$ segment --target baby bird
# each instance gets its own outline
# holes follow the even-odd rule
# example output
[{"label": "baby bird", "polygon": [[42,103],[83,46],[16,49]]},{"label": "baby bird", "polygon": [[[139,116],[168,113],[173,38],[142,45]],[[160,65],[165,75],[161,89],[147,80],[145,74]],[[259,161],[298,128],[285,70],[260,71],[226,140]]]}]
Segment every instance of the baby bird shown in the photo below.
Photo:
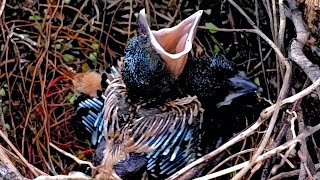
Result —
[{"label": "baby bird", "polygon": [[164,28],[157,31],[151,30],[147,22],[146,14],[144,9],[142,9],[139,14],[137,23],[138,29],[138,35],[133,37],[125,49],[125,54],[122,72],[123,76],[123,80],[126,85],[131,100],[137,100],[142,99],[146,100],[155,99],[159,103],[170,98],[174,99],[179,92],[176,85],[177,79],[180,75],[188,58],[188,54],[192,47],[192,43],[195,36],[197,28],[202,12],[201,10],[195,13],[177,25],[171,28]]},{"label": "baby bird", "polygon": [[[100,160],[102,169],[97,177],[104,179],[133,178],[131,174],[146,170],[150,176],[160,179],[166,178],[180,168],[193,161],[200,152],[199,145],[202,141],[203,129],[203,110],[210,110],[229,104],[237,97],[260,90],[260,88],[239,72],[232,63],[222,56],[216,55],[212,57],[194,58],[188,57],[202,12],[198,11],[177,25],[171,28],[166,28],[156,31],[151,30],[147,22],[144,9],[139,12],[138,23],[138,35],[132,38],[125,50],[124,62],[121,75],[114,79],[104,77],[101,83],[108,84],[107,89],[101,97],[84,100],[78,104],[77,112],[87,108],[87,113],[83,115],[83,122],[92,134],[92,142],[100,144],[99,149],[103,150],[103,156]],[[204,120],[213,119],[210,114]]]},{"label": "baby bird", "polygon": [[[162,179],[169,176],[180,168],[193,161],[197,155],[197,147],[201,140],[200,136],[203,110],[196,96],[186,96],[178,98],[178,91],[175,87],[176,79],[182,71],[187,58],[187,54],[191,49],[193,39],[202,11],[196,13],[172,28],[163,29],[158,31],[153,31],[151,35],[145,32],[151,32],[146,20],[144,9],[139,14],[138,22],[139,32],[137,36],[132,38],[127,47],[125,53],[124,62],[121,74],[118,78],[108,78],[104,75],[101,82],[109,84],[101,97],[87,99],[79,103],[77,109],[79,113],[87,108],[87,113],[83,115],[83,122],[92,134],[92,141],[102,145],[103,155],[100,165],[100,170],[97,176],[98,179],[107,179],[132,178],[132,173],[145,169],[151,178]],[[171,36],[171,31],[179,31],[181,36]],[[161,39],[155,39],[155,34]]]},{"label": "baby bird", "polygon": [[250,93],[259,92],[263,90],[250,80],[242,73],[237,70],[234,63],[228,60],[224,57],[220,55],[215,55],[211,57],[193,58],[189,59],[185,66],[184,70],[179,78],[179,86],[184,94],[192,95],[196,95],[200,101],[203,105],[205,109],[209,108],[220,107],[225,105],[229,105],[236,98]]}]

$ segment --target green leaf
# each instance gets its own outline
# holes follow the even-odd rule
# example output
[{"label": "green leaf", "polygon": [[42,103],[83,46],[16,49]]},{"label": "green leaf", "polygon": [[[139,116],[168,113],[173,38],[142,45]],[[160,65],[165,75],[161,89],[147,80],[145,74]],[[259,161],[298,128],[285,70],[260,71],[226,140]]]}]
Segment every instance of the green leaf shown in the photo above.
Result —
[{"label": "green leaf", "polygon": [[211,9],[205,9],[207,10],[203,10],[203,12],[210,16],[212,11]]},{"label": "green leaf", "polygon": [[62,57],[65,62],[71,62],[75,60],[75,57],[73,55],[69,54],[63,54]]},{"label": "green leaf", "polygon": [[[6,113],[7,109],[8,111],[8,106],[6,105],[5,104],[2,108],[2,113]],[[0,108],[1,108],[1,107],[0,106]],[[0,109],[0,111],[1,111],[1,110]]]},{"label": "green leaf", "polygon": [[72,48],[73,47],[72,44],[68,43],[64,44],[64,51],[66,51]]},{"label": "green leaf", "polygon": [[99,44],[95,43],[93,43],[91,47],[96,51],[99,50]]},{"label": "green leaf", "polygon": [[220,50],[219,46],[218,45],[214,45],[214,52],[215,54],[219,54]]},{"label": "green leaf", "polygon": [[218,27],[212,23],[205,23],[205,25],[209,30],[212,34],[213,33],[218,32],[216,30]]},{"label": "green leaf", "polygon": [[29,16],[28,20],[33,21],[37,21],[41,20],[41,17],[38,15],[31,15],[33,16]]},{"label": "green leaf", "polygon": [[65,5],[66,4],[68,4],[72,1],[70,0],[64,0]]},{"label": "green leaf", "polygon": [[30,13],[32,13],[31,17],[30,15],[28,19],[32,21],[37,21],[41,20],[41,17],[39,12],[37,11],[33,11]]},{"label": "green leaf", "polygon": [[91,52],[89,56],[89,59],[93,61],[97,61],[97,52]]},{"label": "green leaf", "polygon": [[85,64],[82,64],[82,71],[84,72],[88,72],[90,69],[89,65],[87,63],[83,63]]},{"label": "green leaf", "polygon": [[63,39],[57,39],[56,41],[60,43],[61,43],[65,40]]},{"label": "green leaf", "polygon": [[7,123],[3,126],[9,131],[11,130],[11,129],[10,125]]},{"label": "green leaf", "polygon": [[1,88],[0,91],[0,96],[3,96],[1,97],[6,96],[6,92],[4,88]]},{"label": "green leaf", "polygon": [[56,48],[58,50],[62,49],[61,48],[61,44],[54,44],[56,45],[51,45],[52,48]]},{"label": "green leaf", "polygon": [[259,86],[260,86],[260,82],[259,77],[257,77],[254,79],[254,83],[258,85]]},{"label": "green leaf", "polygon": [[72,95],[69,99],[69,102],[73,105],[75,101],[77,98],[74,94],[73,97]]}]

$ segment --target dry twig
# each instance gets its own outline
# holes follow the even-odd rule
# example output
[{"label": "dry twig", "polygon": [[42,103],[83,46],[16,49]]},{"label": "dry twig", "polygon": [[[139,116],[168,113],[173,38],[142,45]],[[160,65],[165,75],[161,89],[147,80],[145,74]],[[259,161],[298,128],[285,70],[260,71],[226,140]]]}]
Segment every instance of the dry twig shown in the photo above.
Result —
[{"label": "dry twig", "polygon": [[[304,45],[306,44],[309,39],[309,34],[310,34],[305,27],[301,12],[297,9],[297,4],[296,0],[288,0],[288,4],[290,9],[291,10],[286,12],[287,17],[291,19],[294,24],[296,30],[296,34],[297,34],[296,38],[292,40],[290,47],[290,59],[292,60],[300,66],[310,79],[313,83],[314,82],[320,77],[320,70],[318,65],[314,64],[304,55],[303,50]],[[317,89],[317,93],[319,98],[320,98],[320,89]]]},{"label": "dry twig", "polygon": [[[259,118],[255,124],[251,125],[248,129],[241,133],[236,136],[215,150],[191,163],[174,174],[168,178],[168,180],[172,180],[177,178],[192,168],[204,162],[208,162],[218,154],[225,150],[236,143],[240,141],[253,134],[258,127],[266,120],[270,117],[276,108],[276,105],[272,105],[262,111]],[[314,90],[320,86],[320,77],[318,80],[307,88],[300,92],[292,96],[287,98],[280,102],[280,107],[288,103],[292,103],[299,99],[300,99],[309,94]],[[241,165],[240,165],[235,168],[243,167],[245,167]]]},{"label": "dry twig", "polygon": [[[288,148],[294,144],[295,144],[304,140],[303,139],[313,134],[319,130],[320,130],[320,124],[316,125],[317,126],[307,128],[305,131],[300,134],[295,138],[287,142],[282,145],[275,148],[263,154],[258,157],[255,163],[260,162],[267,159],[281,151]],[[212,179],[216,177],[222,176],[222,175],[236,171],[249,165],[253,161],[247,161],[242,163],[226,169],[215,173],[204,176],[200,178],[197,178],[197,180]]]}]

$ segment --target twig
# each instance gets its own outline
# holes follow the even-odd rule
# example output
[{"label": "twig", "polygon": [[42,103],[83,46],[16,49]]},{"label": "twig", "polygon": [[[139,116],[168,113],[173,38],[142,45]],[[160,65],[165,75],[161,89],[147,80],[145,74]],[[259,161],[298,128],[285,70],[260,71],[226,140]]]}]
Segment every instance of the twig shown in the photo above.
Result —
[{"label": "twig", "polygon": [[175,12],[173,16],[171,21],[167,23],[169,24],[166,25],[166,27],[171,27],[171,26],[175,20],[179,13],[181,8],[181,6],[183,2],[183,0],[180,0]]},{"label": "twig", "polygon": [[274,40],[276,45],[279,46],[278,37],[278,27],[277,12],[276,4],[275,0],[271,0],[272,4],[272,8],[273,22],[274,36]]},{"label": "twig", "polygon": [[[287,131],[288,128],[288,124],[286,122],[282,127],[280,132],[278,136],[272,146],[272,148],[274,148],[279,145],[282,138],[285,134],[287,132],[293,132],[291,131]],[[294,112],[298,110],[297,108],[300,103],[301,105],[301,100],[303,99],[299,99],[293,103],[291,111]],[[309,82],[307,79],[306,81],[303,85],[302,89],[306,89],[308,86]],[[277,169],[281,167],[277,165],[273,167],[273,169]],[[265,167],[270,166],[267,163],[271,162],[269,158],[268,162],[267,162]],[[261,173],[264,175],[263,178],[266,179],[265,175],[266,175],[267,172]],[[290,141],[292,138],[292,133],[290,133]],[[273,174],[276,172],[274,171],[273,173],[271,169],[271,174]],[[289,121],[290,116],[289,115],[287,121]],[[293,128],[291,127],[291,129],[295,129]],[[266,167],[265,170],[263,171],[266,171]],[[292,118],[291,119],[292,121]],[[279,167],[276,167],[277,166]]]},{"label": "twig", "polygon": [[3,107],[2,98],[0,95],[0,125],[1,129],[6,137],[7,135],[8,137],[7,130],[5,124],[4,116]]},{"label": "twig", "polygon": [[25,179],[27,178],[23,178],[19,171],[16,168],[12,162],[8,157],[3,148],[4,148],[1,144],[0,147],[0,177],[1,177],[5,179],[8,178],[6,179],[20,180]]},{"label": "twig", "polygon": [[320,157],[319,148],[313,135],[312,134],[311,138],[313,145],[313,146],[317,153],[316,154],[318,162],[320,161]]},{"label": "twig", "polygon": [[52,143],[50,141],[50,146],[52,147],[61,153],[67,156],[68,157],[69,157],[75,161],[79,164],[84,164],[90,166],[90,168],[95,169],[97,168],[90,162],[86,161],[84,161],[79,159],[73,155],[59,148]]},{"label": "twig", "polygon": [[130,39],[131,31],[131,25],[133,12],[132,1],[130,1],[130,10],[128,23],[128,27],[127,34],[128,32],[127,37],[128,41]]},{"label": "twig", "polygon": [[207,173],[210,174],[212,173],[222,165],[231,159],[242,154],[243,154],[254,151],[255,149],[256,148],[253,148],[249,149],[243,150],[237,153],[232,155],[225,159],[217,165],[211,170]]},{"label": "twig", "polygon": [[[105,44],[108,44],[108,41],[112,27],[115,16],[117,13],[117,12],[121,6],[123,2],[124,3],[125,1],[123,0],[118,0],[120,1],[115,1],[115,2],[114,6],[115,5],[119,3],[120,4],[116,7],[115,12],[114,12],[109,26],[110,26],[108,30],[105,42]],[[111,3],[107,8],[107,9],[111,8],[110,5],[111,7]]]},{"label": "twig", "polygon": [[[292,144],[286,152],[284,156],[281,160],[280,163],[274,166],[271,171],[271,174],[275,174],[279,168],[283,166],[285,162],[290,155],[296,146],[296,144]],[[292,134],[293,137],[291,138],[296,138],[295,127],[295,120],[297,119],[297,115],[295,111],[291,112],[291,114],[288,110],[287,112],[289,112],[292,116],[293,114],[293,116],[290,121],[290,126]]]},{"label": "twig", "polygon": [[[257,35],[257,39],[258,43],[259,54],[262,70],[264,80],[267,93],[267,96],[270,101],[271,98],[270,93],[268,80],[266,74],[265,66],[263,60],[262,48],[261,44],[261,40],[259,35]],[[255,0],[255,7],[256,21],[258,28],[259,26],[259,17],[258,0]]]},{"label": "twig", "polygon": [[33,46],[39,47],[38,43],[37,43],[29,38],[24,36],[25,35],[18,34],[14,32],[11,34],[13,35],[20,38],[21,39],[27,42],[28,43],[29,43]]},{"label": "twig", "polygon": [[[305,138],[320,130],[320,124],[316,125],[307,129],[302,133],[300,134],[295,138],[287,142],[282,145],[275,148],[259,156],[258,157],[254,163],[260,162],[269,158],[273,155],[277,154],[277,152],[283,151],[283,150],[288,148],[289,147],[293,144],[295,144],[298,142],[300,142]],[[221,176],[225,174],[230,173],[245,167],[249,165],[253,161],[247,161],[240,164],[234,166],[215,173],[204,176],[196,179],[197,180],[206,180]]]},{"label": "twig", "polygon": [[[272,149],[280,145],[282,139],[285,135],[288,129],[288,123],[284,123],[276,138],[275,137],[275,141],[271,144],[271,147]],[[266,160],[264,168],[261,176],[261,180],[269,179],[268,178],[268,174],[270,174],[269,171],[269,167],[271,163],[271,161],[274,161],[274,159],[269,159],[267,160]]]},{"label": "twig", "polygon": [[73,172],[68,175],[64,175],[50,176],[40,176],[34,179],[37,180],[92,180],[92,178],[80,172]]},{"label": "twig", "polygon": [[279,4],[279,8],[280,20],[279,24],[278,39],[278,45],[282,53],[283,51],[284,53],[284,39],[286,24],[286,18],[284,9],[283,0],[279,0],[278,2]]},{"label": "twig", "polygon": [[5,8],[6,2],[6,0],[2,0],[0,8],[0,17],[1,17]]},{"label": "twig", "polygon": [[150,1],[149,0],[145,0],[145,5],[146,9],[147,21],[149,25],[150,23]]},{"label": "twig", "polygon": [[[286,61],[286,59],[283,55],[279,48],[275,45],[273,41],[266,36],[260,29],[235,29],[219,28],[215,28],[215,31],[228,32],[246,32],[255,33],[259,35],[262,38],[272,47],[275,52],[280,58],[281,59]],[[200,29],[209,29],[203,26],[199,26]]]},{"label": "twig", "polygon": [[[36,177],[40,175],[36,172],[35,168],[36,169],[36,167],[35,167],[29,163],[28,162],[15,147],[10,141],[3,133],[4,132],[0,131],[0,135],[4,140],[13,150],[23,162]],[[46,173],[39,171],[41,170],[36,170],[42,174],[45,175]]]},{"label": "twig", "polygon": [[306,171],[307,174],[310,180],[314,180],[313,176],[310,171],[310,170],[307,165],[307,157],[304,156],[301,151],[298,151],[298,154],[301,160],[301,166],[302,164],[301,168],[302,167],[300,170],[299,180],[305,179],[305,177],[304,176],[300,176],[301,174],[305,174],[300,172],[302,171]]},{"label": "twig", "polygon": [[[319,66],[310,62],[308,58],[304,55],[303,51],[302,51],[304,46],[307,42],[309,37],[309,33],[304,26],[304,22],[300,11],[297,10],[297,5],[295,0],[288,0],[288,4],[291,11],[286,13],[287,17],[291,19],[294,24],[297,34],[296,38],[292,40],[290,47],[290,52],[289,54],[291,59],[301,67],[304,72],[305,72],[312,82],[316,81],[320,76],[320,70]],[[320,87],[317,91],[318,96],[320,99]]]},{"label": "twig", "polygon": [[[264,6],[267,12],[269,20],[269,24],[272,25],[273,23],[273,18],[271,10],[271,8],[269,0],[262,0]],[[272,36],[274,41],[275,41],[275,35],[274,28],[272,27],[270,27]]]},{"label": "twig", "polygon": [[81,7],[80,6],[79,10],[73,19],[73,20],[70,25],[70,28],[73,28],[75,24],[79,17],[79,16],[83,15],[81,13],[83,9],[87,6],[88,2],[88,0],[84,0],[86,1],[83,1]]},{"label": "twig", "polygon": [[[204,162],[210,161],[211,159],[234,144],[247,137],[254,133],[254,132],[265,120],[271,116],[274,111],[276,107],[276,105],[272,105],[262,111],[259,118],[256,123],[251,126],[246,130],[233,138],[215,150],[191,163],[174,174],[167,179],[170,180],[176,179],[183,174],[195,166]],[[309,94],[318,87],[320,86],[320,77],[318,80],[307,88],[296,94],[290,97],[283,100],[280,104],[280,106],[282,106],[288,103],[292,103],[299,99],[300,99]]]},{"label": "twig", "polygon": [[[284,161],[288,163],[287,164],[293,169],[296,167],[294,166],[293,163],[290,162],[288,158],[289,157],[287,157],[281,153],[279,153],[279,154]],[[287,150],[291,153],[291,149],[290,152],[289,150]]]},{"label": "twig", "polygon": [[[282,100],[287,94],[287,93],[289,86],[289,81],[291,77],[291,66],[284,56],[283,55],[277,47],[278,52],[277,53],[277,54],[282,65],[284,65],[286,69],[285,74],[280,92],[276,102],[275,109],[272,116],[267,130],[260,144],[260,145],[255,153],[252,157],[248,166],[244,167],[240,172],[235,175],[232,179],[239,179],[245,175],[254,164],[257,159],[259,156],[264,150],[268,142],[274,127],[276,123],[277,118],[280,108],[280,104]],[[247,21],[254,27],[254,29],[262,33],[263,34],[261,31],[253,22],[243,10],[232,0],[228,0],[244,17],[246,17]],[[276,21],[274,18],[274,22]],[[274,44],[273,41],[272,44]]]},{"label": "twig", "polygon": [[[305,179],[305,175],[307,174],[308,175],[310,180],[311,180],[314,174],[316,174],[316,169],[309,152],[307,146],[307,140],[305,137],[301,143],[300,149],[298,152],[298,154],[301,160],[301,166],[300,170],[299,179]],[[297,106],[299,110],[297,116],[298,114],[298,124],[299,132],[300,132],[304,131],[306,126],[304,121],[302,109],[301,111],[301,105]]]},{"label": "twig", "polygon": [[[294,170],[292,171],[280,173],[277,175],[276,175],[269,179],[270,180],[280,180],[285,178],[289,178],[290,177],[299,175],[299,171],[301,170]],[[318,169],[319,171],[320,165],[320,164],[316,164],[315,166],[317,171]]]}]

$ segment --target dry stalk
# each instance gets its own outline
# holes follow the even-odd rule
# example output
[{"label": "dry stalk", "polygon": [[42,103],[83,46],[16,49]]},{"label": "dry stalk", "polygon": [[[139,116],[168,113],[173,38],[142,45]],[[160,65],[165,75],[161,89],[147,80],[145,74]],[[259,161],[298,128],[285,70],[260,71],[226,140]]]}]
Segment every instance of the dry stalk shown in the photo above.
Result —
[{"label": "dry stalk", "polygon": [[[297,4],[296,0],[288,0],[288,4],[290,11],[289,10],[286,12],[286,16],[291,19],[295,27],[297,36],[296,37],[296,38],[292,40],[290,47],[289,55],[291,60],[298,64],[304,72],[305,72],[312,82],[315,82],[320,76],[320,69],[318,65],[314,64],[304,55],[303,50],[304,45],[310,40],[309,36],[310,34],[306,28],[305,27],[301,12],[297,10]],[[318,87],[317,92],[319,99],[320,97],[320,90]]]},{"label": "dry stalk", "polygon": [[[258,120],[246,130],[233,138],[215,150],[191,163],[174,174],[167,179],[168,180],[172,180],[177,178],[192,168],[204,162],[207,162],[211,160],[217,155],[224,151],[231,146],[253,134],[257,128],[259,128],[262,123],[270,117],[276,108],[276,105],[272,105],[262,111]],[[280,102],[280,106],[282,106],[288,103],[292,103],[300,99],[309,94],[318,87],[320,86],[320,77],[317,81],[302,91],[292,96],[287,98]],[[241,165],[238,165],[240,166],[236,166],[237,168],[241,167],[240,169],[245,166]]]},{"label": "dry stalk", "polygon": [[[297,143],[303,141],[303,139],[313,134],[319,130],[320,130],[320,124],[316,125],[317,126],[307,128],[305,131],[300,134],[295,138],[263,154],[258,157],[255,163],[257,163],[267,159],[281,151],[283,151],[283,150],[291,147],[292,145]],[[247,161],[242,163],[226,169],[222,170],[218,172],[201,177],[196,179],[197,180],[206,180],[215,178],[238,170],[243,168],[247,166],[251,163],[251,161]]]}]

